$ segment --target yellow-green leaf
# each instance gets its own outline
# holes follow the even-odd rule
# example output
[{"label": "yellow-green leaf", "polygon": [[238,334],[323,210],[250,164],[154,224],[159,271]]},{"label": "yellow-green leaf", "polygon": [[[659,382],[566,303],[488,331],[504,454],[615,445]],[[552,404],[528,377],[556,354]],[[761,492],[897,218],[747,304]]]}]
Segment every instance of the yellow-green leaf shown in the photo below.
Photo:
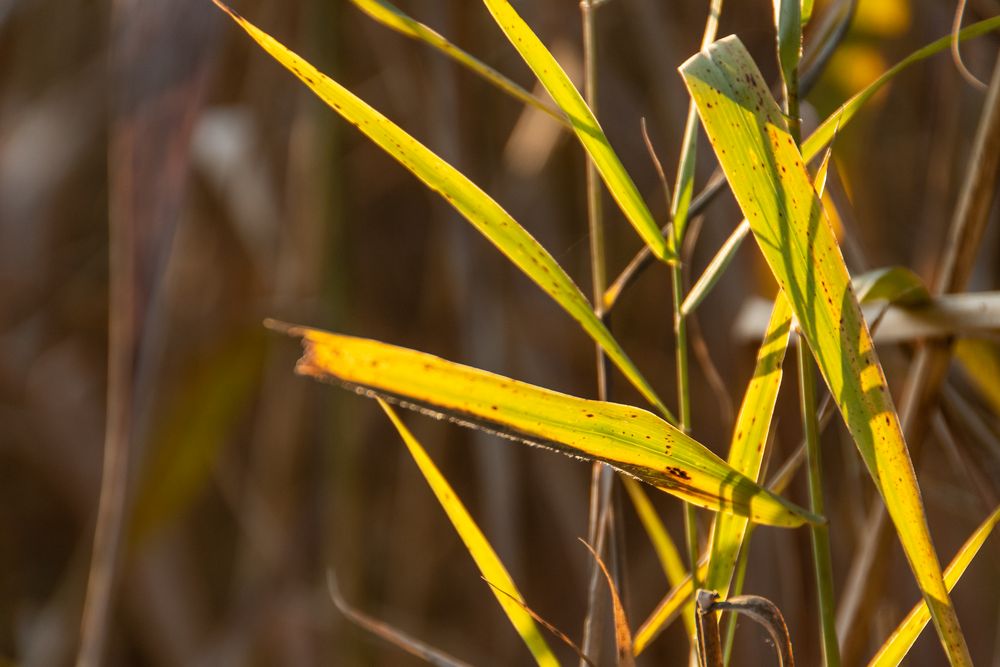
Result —
[{"label": "yellow-green leaf", "polygon": [[656,257],[664,261],[672,262],[676,260],[640,193],[615,152],[593,113],[562,67],[541,41],[506,0],[483,0],[497,23],[556,103],[567,116],[574,131],[596,167],[612,196],[624,214]]},{"label": "yellow-green leaf", "polygon": [[[758,353],[754,372],[744,396],[734,430],[727,463],[753,480],[759,476],[782,375],[782,365],[787,347],[791,328],[791,308],[783,293],[779,293],[762,343]],[[747,520],[729,515],[717,515],[713,535],[705,588],[719,593],[724,599],[727,595],[739,552],[747,527]]]},{"label": "yellow-green leaf", "polygon": [[[670,591],[657,606],[650,616],[635,633],[633,647],[634,655],[639,656],[658,634],[675,619],[680,612],[693,599],[694,591],[691,575],[687,574],[685,578]],[[703,559],[698,568],[698,581],[704,581],[708,567],[708,561]]]},{"label": "yellow-green leaf", "polygon": [[[486,581],[492,584],[491,590],[517,632],[522,638],[538,664],[556,666],[560,665],[532,617],[523,608],[523,598],[502,562],[460,499],[419,442],[402,422],[392,407],[382,400],[377,400],[397,429],[424,477]],[[506,595],[500,593],[496,589],[505,591]]]},{"label": "yellow-green leaf", "polygon": [[[911,611],[886,642],[869,664],[872,667],[888,667],[900,664],[930,619],[930,614],[926,602],[921,601]],[[962,546],[947,568],[944,575],[949,591],[952,590],[995,527],[1000,521],[1000,507],[984,521]]]},{"label": "yellow-green leaf", "polygon": [[568,128],[570,124],[563,114],[493,68],[458,47],[428,26],[415,20],[390,3],[383,0],[350,0],[356,7],[381,24],[408,37],[422,41],[446,55],[509,95],[522,102],[543,111]]},{"label": "yellow-green leaf", "polygon": [[883,301],[904,306],[915,306],[927,303],[932,299],[921,278],[910,269],[900,266],[893,266],[873,270],[854,277],[852,282],[859,301],[863,303],[869,303],[877,301]]},{"label": "yellow-green leaf", "polygon": [[593,311],[591,304],[554,258],[494,200],[455,168],[443,160],[383,115],[335,81],[321,73],[305,60],[229,8],[219,0],[213,0],[268,53],[305,83],[315,94],[427,185],[444,198],[519,268],[557,302],[604,349],[608,356],[648,401],[671,420],[670,412]]},{"label": "yellow-green leaf", "polygon": [[919,586],[930,606],[944,648],[954,664],[969,664],[968,651],[944,582],[926,521],[919,489],[894,405],[832,229],[795,142],[755,63],[736,36],[729,36],[688,60],[680,70],[697,105],[702,121],[735,196],[774,275],[786,295],[834,399],[887,507]]},{"label": "yellow-green leaf", "polygon": [[957,341],[954,348],[955,357],[969,378],[993,410],[995,414],[1000,415],[1000,347],[994,341],[963,338]]},{"label": "yellow-green leaf", "polygon": [[[817,129],[802,143],[802,153],[806,161],[812,160],[833,138],[838,128],[846,125],[867,101],[873,97],[875,93],[899,73],[910,66],[950,47],[953,36],[949,34],[912,53],[887,71],[870,84],[853,96],[823,121]],[[971,25],[959,32],[958,37],[959,41],[975,38],[1000,28],[1000,15]]]},{"label": "yellow-green leaf", "polygon": [[765,490],[730,467],[708,449],[652,413],[631,406],[577,398],[442,359],[435,356],[363,338],[357,338],[295,326],[288,333],[302,337],[305,352],[295,368],[301,374],[338,382],[363,394],[385,398],[436,417],[446,417],[464,425],[477,427],[514,439],[590,460],[599,460],[689,502],[712,510],[739,513],[758,523],[792,527],[820,519]]}]

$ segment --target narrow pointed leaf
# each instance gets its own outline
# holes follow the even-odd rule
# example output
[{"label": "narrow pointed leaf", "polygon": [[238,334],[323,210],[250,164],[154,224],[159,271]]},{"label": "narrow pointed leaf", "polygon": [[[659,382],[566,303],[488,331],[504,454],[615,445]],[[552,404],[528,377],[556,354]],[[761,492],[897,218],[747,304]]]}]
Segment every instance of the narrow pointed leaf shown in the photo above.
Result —
[{"label": "narrow pointed leaf", "polygon": [[[886,642],[869,664],[872,667],[888,667],[900,664],[930,619],[930,613],[925,601],[921,601],[911,611]],[[945,581],[950,592],[956,584],[1000,520],[1000,507],[981,524],[960,549],[945,571]]]},{"label": "narrow pointed leaf", "polygon": [[715,151],[766,260],[789,301],[826,382],[887,507],[921,591],[930,604],[943,646],[954,664],[969,664],[968,651],[946,588],[928,528],[918,485],[891,397],[836,239],[795,142],[757,67],[739,40],[734,35],[718,41],[680,67]]},{"label": "narrow pointed leaf", "polygon": [[756,522],[790,527],[821,520],[751,482],[699,443],[655,415],[635,407],[574,397],[403,348],[371,340],[295,327],[288,334],[302,337],[305,351],[296,368],[298,373],[341,383],[365,395],[381,397],[439,418],[445,417],[467,426],[479,427],[519,441],[545,447],[588,460],[599,460],[683,499],[709,509],[746,515]]},{"label": "narrow pointed leaf", "polygon": [[686,296],[681,306],[681,315],[685,317],[695,310],[708,295],[729,266],[750,230],[745,218],[734,230],[717,252]]},{"label": "narrow pointed leaf", "polygon": [[[782,366],[789,339],[791,326],[791,308],[783,293],[779,293],[761,346],[758,353],[754,372],[744,396],[734,430],[728,458],[728,464],[752,479],[757,479],[760,473],[776,400],[782,377]],[[729,515],[718,515],[713,533],[705,588],[718,592],[724,599],[727,595],[737,559],[747,528],[747,520]]]},{"label": "narrow pointed leaf", "polygon": [[316,95],[447,201],[531,279],[556,301],[605,351],[613,362],[649,402],[670,419],[670,412],[594,312],[590,303],[554,258],[494,200],[466,177],[365,102],[226,6],[219,0],[212,0],[224,11],[268,53],[305,83]]},{"label": "narrow pointed leaf", "polygon": [[[393,408],[379,398],[379,403],[397,429],[417,465],[485,579],[492,584],[490,588],[513,626],[521,637],[539,665],[554,666],[560,665],[532,617],[523,608],[523,598],[502,562],[451,486],[424,449],[400,419]],[[501,594],[497,589],[505,591],[507,595]]]},{"label": "narrow pointed leaf", "polygon": [[483,0],[497,23],[556,103],[567,116],[574,131],[596,167],[612,196],[624,214],[656,257],[664,261],[673,262],[677,258],[669,248],[645,202],[609,142],[592,111],[561,66],[540,40],[506,0]]},{"label": "narrow pointed leaf", "polygon": [[[679,584],[675,585],[657,606],[650,616],[634,634],[633,651],[636,656],[640,655],[651,642],[677,617],[681,610],[690,604],[695,593],[690,573]],[[708,561],[703,559],[698,568],[698,581],[704,581],[708,567]]]},{"label": "narrow pointed leaf", "polygon": [[[802,144],[802,154],[807,162],[813,159],[833,138],[838,128],[847,124],[867,101],[873,97],[878,91],[898,74],[910,66],[940,52],[950,48],[953,36],[949,34],[912,53],[853,96],[823,121],[820,125]],[[1000,28],[1000,15],[971,25],[959,32],[958,39],[962,41],[978,37]]]},{"label": "narrow pointed leaf", "polygon": [[383,0],[350,0],[356,7],[381,24],[406,36],[423,42],[443,53],[507,94],[520,101],[544,112],[568,128],[569,123],[563,114],[496,70],[455,45],[431,28],[424,24],[415,20],[390,3]]},{"label": "narrow pointed leaf", "polygon": [[910,269],[899,266],[876,269],[854,277],[852,281],[857,297],[861,303],[871,303],[877,301],[883,301],[904,306],[916,306],[930,302],[931,297],[921,278]]}]

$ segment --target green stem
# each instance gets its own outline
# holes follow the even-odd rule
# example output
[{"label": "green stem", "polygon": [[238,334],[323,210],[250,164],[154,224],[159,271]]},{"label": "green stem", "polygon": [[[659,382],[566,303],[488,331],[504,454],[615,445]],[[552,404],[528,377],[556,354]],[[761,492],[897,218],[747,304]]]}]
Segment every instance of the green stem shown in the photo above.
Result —
[{"label": "green stem", "polygon": [[[806,449],[810,510],[819,515],[824,515],[821,466],[819,447],[819,427],[816,410],[815,390],[815,375],[811,353],[804,338],[799,337],[797,350],[800,393],[800,403]],[[811,538],[821,625],[823,663],[828,667],[840,667],[839,649],[836,635],[832,567],[828,524],[811,525]]]}]

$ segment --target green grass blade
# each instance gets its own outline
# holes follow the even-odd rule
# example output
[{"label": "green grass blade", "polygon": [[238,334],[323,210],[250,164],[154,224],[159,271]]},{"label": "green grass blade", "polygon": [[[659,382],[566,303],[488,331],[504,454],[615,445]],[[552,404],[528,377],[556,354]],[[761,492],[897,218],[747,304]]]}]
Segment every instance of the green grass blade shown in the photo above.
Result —
[{"label": "green grass blade", "polygon": [[567,116],[574,131],[596,167],[612,196],[624,214],[656,257],[667,262],[675,261],[676,255],[670,250],[644,200],[610,144],[593,113],[563,69],[541,41],[506,0],[483,0],[497,23],[556,103]]},{"label": "green grass blade", "polygon": [[[658,559],[671,586],[675,587],[681,584],[689,576],[675,544],[641,485],[634,479],[623,476],[622,481],[644,528],[652,543]],[[683,617],[688,638],[695,635],[693,602]]]},{"label": "green grass blade", "polygon": [[297,327],[287,330],[290,335],[302,337],[305,351],[296,368],[297,373],[340,383],[363,394],[386,398],[436,417],[446,417],[467,426],[476,426],[526,443],[546,447],[583,459],[598,460],[685,500],[715,511],[742,513],[758,523],[791,527],[821,520],[760,487],[730,467],[708,449],[652,413],[630,406],[577,398],[441,359],[435,356],[371,340]]},{"label": "green grass blade", "polygon": [[730,264],[750,230],[747,220],[743,220],[730,235],[699,277],[686,296],[680,308],[681,315],[685,317],[695,310],[709,294]]},{"label": "green grass blade", "polygon": [[921,278],[910,269],[900,266],[879,268],[856,276],[852,280],[853,285],[859,301],[863,303],[869,303],[877,301],[883,301],[904,306],[916,306],[929,302],[931,297]]},{"label": "green grass blade", "polygon": [[413,138],[383,115],[335,81],[321,73],[306,61],[217,0],[212,0],[224,11],[268,53],[305,83],[314,93],[433,190],[443,197],[520,269],[558,303],[602,347],[613,362],[650,403],[669,419],[673,420],[671,413],[594,312],[590,303],[554,258],[494,200],[460,172]]},{"label": "green grass blade", "polygon": [[917,482],[894,405],[832,229],[784,119],[753,60],[735,36],[722,39],[684,63],[681,70],[722,167],[775,278],[787,296],[820,369],[891,516],[919,586],[929,604],[945,650],[953,664],[969,664],[968,651],[944,582],[930,535]]},{"label": "green grass blade", "polygon": [[510,96],[549,115],[569,129],[569,122],[561,112],[543,101],[507,77],[455,45],[431,28],[403,13],[399,8],[384,0],[350,0],[357,8],[379,23],[403,35],[423,42],[443,53]]},{"label": "green grass blade", "polygon": [[[690,604],[694,595],[694,590],[690,574],[689,572],[680,583],[674,586],[649,617],[635,633],[633,644],[633,651],[636,656],[640,655],[659,634],[666,627],[674,620],[684,607]],[[698,568],[698,581],[704,581],[708,567],[708,561],[703,559]]]},{"label": "green grass blade", "polygon": [[[952,41],[952,35],[947,35],[914,52],[895,65],[862,90],[857,93],[823,121],[820,125],[802,145],[802,154],[807,162],[813,159],[833,138],[839,128],[847,124],[867,101],[873,97],[882,87],[898,74],[910,66],[949,48]],[[978,37],[1000,28],[1000,15],[971,25],[959,32],[958,39],[962,41]]]},{"label": "green grass blade", "polygon": [[[782,366],[789,339],[792,313],[788,300],[779,292],[761,347],[758,352],[754,372],[743,398],[730,447],[728,462],[735,469],[755,480],[759,476],[782,375]],[[728,515],[718,515],[714,529],[705,588],[716,591],[725,599],[727,595],[748,522],[744,519]]]},{"label": "green grass blade", "polygon": [[[886,642],[869,664],[872,667],[888,667],[900,664],[930,619],[930,613],[925,601],[921,601],[911,611]],[[993,530],[1000,521],[1000,507],[985,520],[962,546],[945,571],[945,582],[949,590],[952,590]]]},{"label": "green grass blade", "polygon": [[[539,665],[558,667],[559,663],[534,620],[523,608],[524,600],[504,565],[454,490],[421,445],[403,423],[392,407],[383,400],[377,400],[395,426],[424,477],[486,581],[491,584],[490,588],[513,626],[521,637]],[[507,595],[501,594],[497,589],[505,591]]]}]

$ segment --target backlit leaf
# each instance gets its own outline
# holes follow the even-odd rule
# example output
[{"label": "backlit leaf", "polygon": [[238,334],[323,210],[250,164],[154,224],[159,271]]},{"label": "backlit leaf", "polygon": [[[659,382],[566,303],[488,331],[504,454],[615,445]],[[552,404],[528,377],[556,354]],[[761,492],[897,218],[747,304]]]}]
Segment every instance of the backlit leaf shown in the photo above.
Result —
[{"label": "backlit leaf", "polygon": [[529,277],[566,310],[605,351],[607,355],[649,402],[670,419],[670,412],[594,312],[590,303],[554,258],[493,199],[461,173],[372,107],[226,6],[219,0],[212,0],[222,9],[267,52],[302,81],[327,104],[447,201]]},{"label": "backlit leaf", "polygon": [[574,131],[596,167],[612,196],[624,214],[656,257],[664,261],[674,261],[676,257],[668,245],[641,195],[613,149],[593,113],[562,67],[541,41],[506,0],[483,0],[500,27],[556,103],[567,116]]},{"label": "backlit leaf", "polygon": [[792,527],[820,519],[760,487],[730,467],[708,449],[652,413],[631,406],[577,398],[442,359],[435,356],[371,340],[340,335],[296,326],[288,330],[290,335],[303,337],[304,353],[295,370],[301,374],[338,382],[365,395],[383,398],[436,417],[443,418],[588,460],[598,460],[685,500],[708,509],[741,514],[758,523]]},{"label": "backlit leaf", "polygon": [[718,158],[766,260],[789,301],[819,367],[892,518],[918,584],[929,604],[945,650],[955,664],[969,664],[967,648],[946,588],[928,528],[919,490],[895,408],[837,242],[803,161],[781,113],[753,60],[735,35],[719,41],[686,62],[681,70]]}]

